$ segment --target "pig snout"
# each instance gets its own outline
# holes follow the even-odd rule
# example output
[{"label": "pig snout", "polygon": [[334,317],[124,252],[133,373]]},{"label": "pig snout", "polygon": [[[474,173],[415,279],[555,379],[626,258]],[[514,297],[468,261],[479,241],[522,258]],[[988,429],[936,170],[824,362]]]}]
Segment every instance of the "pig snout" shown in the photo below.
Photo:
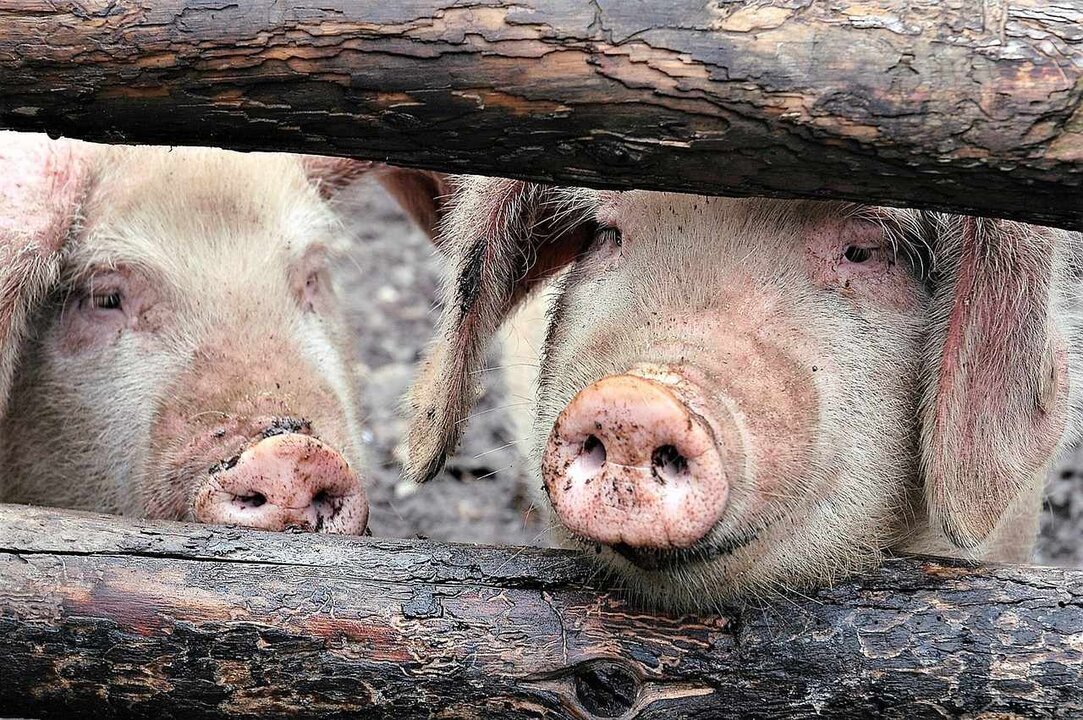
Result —
[{"label": "pig snout", "polygon": [[367,527],[368,503],[361,481],[342,455],[314,437],[297,433],[286,433],[267,437],[250,446],[234,459],[216,465],[194,498],[195,517],[200,522],[238,525],[274,531],[295,528],[318,532],[361,534]]},{"label": "pig snout", "polygon": [[731,483],[743,465],[739,431],[708,420],[696,409],[694,385],[671,373],[650,377],[630,373],[606,377],[581,390],[558,416],[545,448],[542,467],[545,486],[556,513],[570,532],[587,540],[611,546],[648,550],[684,549],[693,546],[710,532],[724,512]]}]

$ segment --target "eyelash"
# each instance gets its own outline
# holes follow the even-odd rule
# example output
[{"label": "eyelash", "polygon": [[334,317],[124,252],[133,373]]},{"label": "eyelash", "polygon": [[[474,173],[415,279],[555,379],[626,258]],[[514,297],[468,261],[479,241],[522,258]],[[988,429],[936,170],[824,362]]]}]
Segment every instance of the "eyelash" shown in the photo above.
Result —
[{"label": "eyelash", "polygon": [[120,310],[122,307],[122,297],[120,292],[113,292],[106,294],[100,294],[96,293],[91,295],[91,301],[94,307],[98,309],[109,310]]},{"label": "eyelash", "polygon": [[859,264],[872,260],[876,253],[876,249],[872,248],[851,245],[846,247],[842,256],[849,262]]},{"label": "eyelash", "polygon": [[597,229],[594,235],[594,243],[596,246],[600,244],[611,245],[619,249],[623,243],[623,237],[621,231],[617,228],[610,226],[605,226]]}]

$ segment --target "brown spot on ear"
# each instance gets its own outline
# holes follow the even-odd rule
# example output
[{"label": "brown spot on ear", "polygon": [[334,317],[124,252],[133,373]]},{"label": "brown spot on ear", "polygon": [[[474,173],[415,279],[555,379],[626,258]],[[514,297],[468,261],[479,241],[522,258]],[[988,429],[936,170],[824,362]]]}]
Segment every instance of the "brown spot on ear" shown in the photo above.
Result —
[{"label": "brown spot on ear", "polygon": [[486,249],[484,242],[477,242],[465,251],[460,273],[457,282],[460,313],[465,316],[476,303],[481,292],[481,281]]}]

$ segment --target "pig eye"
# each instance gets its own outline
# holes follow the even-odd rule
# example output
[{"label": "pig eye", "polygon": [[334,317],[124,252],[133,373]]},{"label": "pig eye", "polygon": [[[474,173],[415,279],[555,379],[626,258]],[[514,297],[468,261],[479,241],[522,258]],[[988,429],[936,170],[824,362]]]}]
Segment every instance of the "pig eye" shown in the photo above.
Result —
[{"label": "pig eye", "polygon": [[850,245],[845,248],[844,253],[844,258],[849,262],[857,264],[863,263],[873,258],[875,252],[873,248]]},{"label": "pig eye", "polygon": [[322,285],[321,272],[317,270],[311,272],[306,276],[304,285],[301,294],[301,299],[303,307],[306,312],[316,312],[318,303],[323,292]]},{"label": "pig eye", "polygon": [[604,246],[621,247],[623,240],[621,231],[617,228],[610,226],[602,226],[595,232],[594,239],[596,246]]},{"label": "pig eye", "polygon": [[623,237],[622,233],[618,228],[610,226],[601,226],[595,232],[590,247],[591,250],[600,253],[619,254],[623,241]]},{"label": "pig eye", "polygon": [[120,292],[111,292],[109,293],[96,293],[92,294],[91,299],[92,305],[96,308],[106,310],[120,310],[122,306],[122,297]]}]

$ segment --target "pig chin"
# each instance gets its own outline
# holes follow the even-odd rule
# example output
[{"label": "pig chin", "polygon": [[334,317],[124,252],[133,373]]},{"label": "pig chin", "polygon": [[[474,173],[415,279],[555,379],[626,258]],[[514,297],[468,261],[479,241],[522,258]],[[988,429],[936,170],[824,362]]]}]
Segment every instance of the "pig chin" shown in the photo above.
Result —
[{"label": "pig chin", "polygon": [[[838,535],[833,538],[822,538],[810,533],[809,525],[817,521],[805,517],[781,516],[757,526],[716,527],[709,538],[689,549],[658,551],[605,546],[572,535],[562,528],[558,539],[564,546],[577,548],[588,553],[607,570],[619,576],[632,596],[642,604],[673,611],[699,611],[714,609],[721,603],[741,603],[753,600],[771,600],[792,591],[805,589],[824,584],[864,568],[874,566],[882,558],[882,550],[874,543],[855,543],[855,535]],[[810,515],[820,515],[815,509],[810,509]]]}]

